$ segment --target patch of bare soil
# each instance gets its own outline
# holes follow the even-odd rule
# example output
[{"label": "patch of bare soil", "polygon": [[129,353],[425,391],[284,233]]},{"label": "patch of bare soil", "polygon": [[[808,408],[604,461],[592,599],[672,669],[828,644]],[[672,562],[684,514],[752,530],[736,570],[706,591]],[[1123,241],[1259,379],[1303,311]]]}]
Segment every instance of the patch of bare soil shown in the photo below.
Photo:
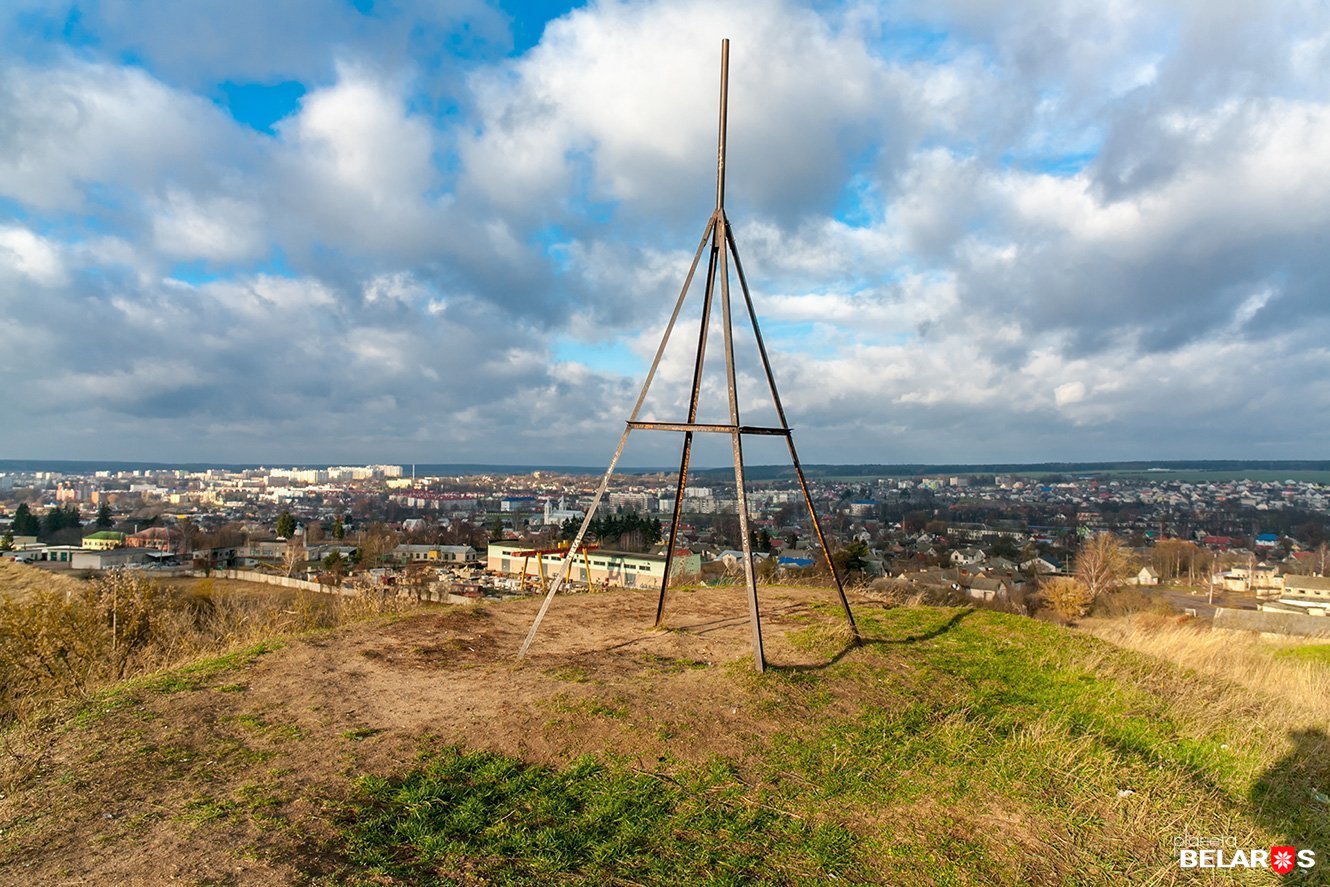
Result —
[{"label": "patch of bare soil", "polygon": [[[750,627],[743,588],[707,588],[672,593],[666,631],[651,629],[655,594],[627,591],[557,598],[525,662],[514,658],[539,604],[537,599],[474,607],[434,608],[391,621],[365,623],[295,640],[242,668],[210,678],[204,687],[149,695],[81,724],[77,719],[0,754],[0,884],[232,884],[340,881],[335,812],[360,775],[407,769],[423,747],[444,743],[491,750],[554,765],[587,753],[615,755],[642,769],[721,756],[741,761],[754,741],[781,727],[763,693],[753,693]],[[826,650],[801,638],[798,628],[835,632],[834,611],[809,605],[835,600],[829,589],[762,589],[762,613],[768,661],[792,674],[827,662]]]}]

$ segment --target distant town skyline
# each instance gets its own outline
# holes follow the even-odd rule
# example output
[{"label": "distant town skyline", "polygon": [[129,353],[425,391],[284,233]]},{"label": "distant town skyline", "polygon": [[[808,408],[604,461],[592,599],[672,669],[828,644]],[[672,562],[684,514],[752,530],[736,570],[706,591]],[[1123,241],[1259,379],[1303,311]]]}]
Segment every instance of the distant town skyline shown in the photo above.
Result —
[{"label": "distant town skyline", "polygon": [[[1310,458],[1328,451],[1330,390],[1330,10],[1325,5],[1043,2],[1033,4],[740,2],[333,2],[329,0],[100,3],[20,0],[0,11],[0,458],[277,464],[348,463],[604,464],[627,415],[712,204],[718,43],[732,39],[729,208],[783,397],[805,462],[838,464]],[[685,324],[653,390],[655,418],[681,418],[691,349]],[[669,465],[678,458],[675,435],[634,434],[626,466]],[[742,387],[753,423],[768,417],[750,354]],[[713,378],[703,420],[725,411]],[[701,449],[699,464],[724,465],[724,450]],[[750,463],[781,464],[757,445]]]}]

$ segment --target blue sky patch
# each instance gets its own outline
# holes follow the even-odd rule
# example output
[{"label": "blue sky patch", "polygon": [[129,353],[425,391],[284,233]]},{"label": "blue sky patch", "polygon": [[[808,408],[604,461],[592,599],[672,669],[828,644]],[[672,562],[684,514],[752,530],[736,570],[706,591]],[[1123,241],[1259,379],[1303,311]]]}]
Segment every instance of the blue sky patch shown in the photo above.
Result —
[{"label": "blue sky patch", "polygon": [[1097,156],[1098,150],[1084,150],[1060,154],[1038,155],[1004,155],[1001,159],[1001,165],[1005,168],[1012,168],[1062,177],[1072,176],[1084,170]]},{"label": "blue sky patch", "polygon": [[274,84],[240,83],[226,81],[217,86],[222,98],[217,103],[229,112],[235,120],[260,132],[275,134],[274,124],[297,111],[301,99],[307,91],[304,85],[295,81],[286,81]]},{"label": "blue sky patch", "polygon": [[587,4],[581,0],[557,0],[557,2],[540,2],[540,0],[500,0],[498,7],[510,17],[513,42],[513,55],[521,55],[539,43],[545,27],[549,22]]},{"label": "blue sky patch", "polygon": [[889,25],[884,36],[877,45],[884,56],[903,62],[942,60],[947,56],[950,36],[946,31],[918,24],[900,26]]},{"label": "blue sky patch", "polygon": [[250,266],[242,267],[221,266],[204,260],[195,260],[173,264],[168,272],[168,277],[196,286],[219,280],[231,279],[243,275],[266,275],[293,278],[298,276],[290,266],[282,250],[274,248],[271,254],[265,259]]},{"label": "blue sky patch", "polygon": [[641,360],[621,341],[590,343],[562,337],[555,340],[552,346],[555,358],[559,362],[574,362],[582,364],[596,371],[631,376],[639,376],[645,369]]}]

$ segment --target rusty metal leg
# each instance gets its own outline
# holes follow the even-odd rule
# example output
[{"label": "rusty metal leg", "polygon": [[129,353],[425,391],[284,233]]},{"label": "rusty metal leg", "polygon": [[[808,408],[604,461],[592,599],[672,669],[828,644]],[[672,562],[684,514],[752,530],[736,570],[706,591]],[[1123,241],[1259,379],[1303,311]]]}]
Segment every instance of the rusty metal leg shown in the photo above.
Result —
[{"label": "rusty metal leg", "polygon": [[842,581],[822,530],[801,465],[796,452],[792,437],[786,437],[792,460],[814,529],[836,587],[837,593],[855,644],[860,643],[861,637],[849,605]]},{"label": "rusty metal leg", "polygon": [[[760,608],[757,594],[756,579],[749,528],[741,435],[738,429],[740,424],[733,341],[731,301],[728,280],[727,250],[722,249],[720,260],[720,282],[727,385],[730,419],[735,430],[731,434],[734,464],[739,524],[749,605],[755,669],[759,672],[764,671],[765,661],[760,620]],[[723,214],[717,223],[722,240],[728,226]]]},{"label": "rusty metal leg", "polygon": [[660,628],[663,622],[666,594],[673,562],[673,557],[682,510],[682,503],[689,465],[691,445],[693,436],[691,432],[685,433],[671,525],[668,536],[668,545],[665,557],[664,571],[660,587],[654,623],[655,627]]},{"label": "rusty metal leg", "polygon": [[765,668],[765,661],[756,583],[756,574],[754,569],[749,531],[746,494],[743,465],[742,444],[740,435],[736,431],[732,437],[736,486],[738,493],[738,513],[747,586],[755,670],[762,673]]},{"label": "rusty metal leg", "polygon": [[618,461],[621,456],[631,431],[631,426],[626,426],[611,460],[577,534],[561,564],[560,569],[548,591],[525,639],[517,655],[518,660],[524,658],[555,595],[566,579],[587,531],[606,490]]},{"label": "rusty metal leg", "polygon": [[[708,262],[697,348],[687,421],[692,424],[696,419],[701,387],[718,255],[723,255],[723,237],[718,229],[720,215],[718,211],[712,214],[711,247]],[[663,620],[678,525],[682,512],[682,505],[691,451],[692,433],[686,431],[685,436],[673,515],[666,555],[665,570],[660,587],[654,623],[654,627],[661,627]]]}]

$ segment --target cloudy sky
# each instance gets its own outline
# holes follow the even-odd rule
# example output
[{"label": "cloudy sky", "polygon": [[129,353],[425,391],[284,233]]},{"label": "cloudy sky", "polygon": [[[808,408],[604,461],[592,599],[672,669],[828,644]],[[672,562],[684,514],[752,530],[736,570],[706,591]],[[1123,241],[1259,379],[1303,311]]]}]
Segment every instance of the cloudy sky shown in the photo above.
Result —
[{"label": "cloudy sky", "polygon": [[[712,207],[719,40],[732,39],[728,210],[802,455],[807,462],[1003,461],[1196,458],[1325,458],[1330,437],[1330,7],[1318,0],[810,2],[662,2],[520,3],[507,0],[86,0],[8,0],[0,13],[0,457],[282,462],[365,461],[602,464],[613,448]],[[648,408],[655,418],[682,419],[700,295],[696,287]],[[653,466],[674,461],[677,435],[637,434],[625,462]],[[747,422],[770,418],[744,336],[739,370]],[[724,418],[713,359],[703,418]]]}]

